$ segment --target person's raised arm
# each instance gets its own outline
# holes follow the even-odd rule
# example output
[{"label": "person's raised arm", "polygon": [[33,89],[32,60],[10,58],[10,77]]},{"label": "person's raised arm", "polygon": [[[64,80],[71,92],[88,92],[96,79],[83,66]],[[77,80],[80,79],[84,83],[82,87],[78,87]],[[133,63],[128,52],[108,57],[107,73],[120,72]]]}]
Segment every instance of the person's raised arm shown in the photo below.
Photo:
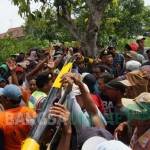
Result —
[{"label": "person's raised arm", "polygon": [[27,73],[26,77],[27,79],[28,80],[29,80],[37,73],[43,68],[44,64],[48,61],[48,57],[47,57],[37,65],[31,72]]},{"label": "person's raised arm", "polygon": [[6,62],[7,65],[10,71],[11,75],[11,80],[12,84],[19,85],[18,79],[16,74],[16,70],[15,72],[17,65],[16,67],[16,62],[14,60],[10,59],[9,58]]},{"label": "person's raised arm", "polygon": [[79,79],[77,74],[67,73],[69,74],[66,74],[63,78],[63,80],[68,80],[68,78],[71,78],[74,82],[77,86],[78,84],[81,93],[80,98],[83,102],[85,108],[88,113],[91,117],[93,125],[97,127],[103,127],[104,129],[104,125],[100,119],[99,114],[98,116],[98,111],[95,104],[93,103],[92,98],[89,92],[86,90],[84,85],[80,79]]}]

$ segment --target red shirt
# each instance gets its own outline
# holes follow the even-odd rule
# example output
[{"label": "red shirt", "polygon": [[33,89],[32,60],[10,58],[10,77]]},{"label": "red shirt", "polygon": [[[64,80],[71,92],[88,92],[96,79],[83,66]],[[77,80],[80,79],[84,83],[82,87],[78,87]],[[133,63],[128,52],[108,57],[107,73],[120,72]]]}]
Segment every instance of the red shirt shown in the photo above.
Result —
[{"label": "red shirt", "polygon": [[93,102],[95,103],[100,111],[101,112],[103,113],[104,111],[104,106],[102,100],[98,95],[92,94],[91,94]]}]

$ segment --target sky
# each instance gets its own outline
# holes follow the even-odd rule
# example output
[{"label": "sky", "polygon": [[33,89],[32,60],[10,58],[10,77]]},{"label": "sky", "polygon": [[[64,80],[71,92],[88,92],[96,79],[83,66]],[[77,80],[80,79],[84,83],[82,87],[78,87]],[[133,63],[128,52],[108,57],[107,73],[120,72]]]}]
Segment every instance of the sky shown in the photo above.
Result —
[{"label": "sky", "polygon": [[[24,19],[21,18],[18,13],[18,9],[16,5],[15,7],[11,2],[11,0],[0,0],[0,33],[2,33],[6,32],[9,28],[18,27],[24,24]],[[36,10],[34,9],[39,8],[39,5],[34,3],[34,5],[33,3],[31,7],[33,11],[34,10]],[[150,0],[143,0],[145,1],[145,5],[150,5]]]}]

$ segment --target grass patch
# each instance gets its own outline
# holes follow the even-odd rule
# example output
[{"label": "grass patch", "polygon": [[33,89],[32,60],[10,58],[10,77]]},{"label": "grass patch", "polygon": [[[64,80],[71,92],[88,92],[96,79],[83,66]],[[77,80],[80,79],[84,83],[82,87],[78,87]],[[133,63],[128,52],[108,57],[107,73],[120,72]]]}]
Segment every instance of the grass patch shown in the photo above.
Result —
[{"label": "grass patch", "polygon": [[150,47],[150,37],[147,37],[145,41],[145,47]]}]

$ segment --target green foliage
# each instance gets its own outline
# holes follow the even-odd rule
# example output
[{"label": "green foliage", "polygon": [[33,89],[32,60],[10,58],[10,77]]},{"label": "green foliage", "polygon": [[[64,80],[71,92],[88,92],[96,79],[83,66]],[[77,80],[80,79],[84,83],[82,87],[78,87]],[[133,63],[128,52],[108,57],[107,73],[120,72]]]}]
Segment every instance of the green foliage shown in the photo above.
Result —
[{"label": "green foliage", "polygon": [[150,47],[150,37],[147,37],[145,41],[145,47]]},{"label": "green foliage", "polygon": [[[150,11],[149,7],[145,7],[144,5],[144,1],[142,0],[119,0],[118,3],[118,5],[109,5],[105,12],[100,29],[98,41],[99,45],[104,46],[102,45],[107,45],[109,42],[109,36],[114,35],[112,36],[116,36],[116,38],[122,41],[124,41],[121,39],[130,39],[138,35],[142,35],[144,33],[145,29],[146,31],[150,29],[149,27],[150,25]],[[120,45],[121,41],[117,44]]]},{"label": "green foliage", "polygon": [[26,36],[28,37],[25,37],[21,39],[9,39],[11,38],[0,39],[0,62],[3,62],[9,57],[13,54],[14,54],[21,52],[25,52],[26,53],[30,48],[37,47],[41,48],[46,47],[48,46],[49,42],[45,40],[46,41],[42,41],[38,39],[36,39],[30,36]]},{"label": "green foliage", "polygon": [[[71,34],[68,29],[63,26],[61,20],[58,19],[59,14],[63,17],[67,16],[70,17],[77,27],[81,36],[84,35],[84,31],[86,31],[89,18],[89,8],[85,0],[32,0],[35,2],[42,2],[43,4],[40,9],[35,11],[36,12],[31,12],[30,7],[30,0],[12,0],[14,4],[19,7],[19,13],[26,15],[26,25],[27,33],[39,39],[44,40],[48,40],[51,42],[54,40],[58,40],[61,42],[65,42],[65,41],[69,42],[75,40]],[[110,44],[110,36],[114,37],[117,41],[117,46],[121,49],[128,40],[126,39],[134,39],[132,38],[138,35],[142,35],[146,31],[150,31],[150,7],[144,7],[144,0],[113,0],[111,4],[110,3],[105,11],[100,27],[97,43],[99,47],[104,47]]]},{"label": "green foliage", "polygon": [[48,9],[47,9],[42,12],[41,12],[38,10],[35,11],[26,18],[26,22],[25,27],[27,34],[31,35],[42,40],[47,40],[51,42],[55,40],[64,41],[70,41],[72,38],[70,34],[68,34],[67,30],[63,27],[57,22],[56,15],[55,11]]},{"label": "green foliage", "polygon": [[143,19],[144,17],[144,30],[146,31],[150,31],[150,6],[146,6],[148,7],[145,7],[144,12]]}]

